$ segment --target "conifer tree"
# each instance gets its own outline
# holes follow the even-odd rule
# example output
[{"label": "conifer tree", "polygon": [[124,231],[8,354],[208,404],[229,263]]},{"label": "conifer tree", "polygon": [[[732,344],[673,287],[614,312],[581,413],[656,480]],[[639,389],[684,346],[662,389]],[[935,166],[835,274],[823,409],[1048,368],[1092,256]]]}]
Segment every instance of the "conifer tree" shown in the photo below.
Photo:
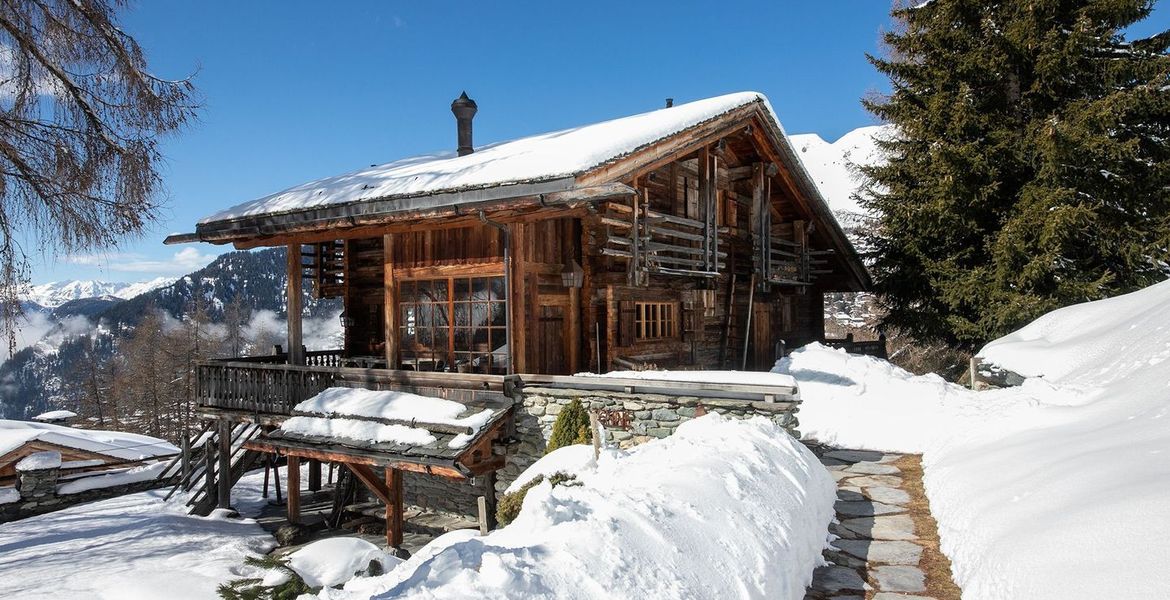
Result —
[{"label": "conifer tree", "polygon": [[1153,0],[935,0],[896,8],[892,14],[899,27],[884,36],[888,56],[869,60],[892,81],[892,94],[863,102],[872,113],[895,126],[896,136],[878,141],[887,161],[862,169],[869,181],[860,198],[875,217],[867,238],[876,286],[888,309],[884,323],[923,339],[972,349],[1058,307],[1132,291],[1167,278],[1170,236],[1170,31],[1137,40],[1126,39],[1126,29],[1151,15]]}]

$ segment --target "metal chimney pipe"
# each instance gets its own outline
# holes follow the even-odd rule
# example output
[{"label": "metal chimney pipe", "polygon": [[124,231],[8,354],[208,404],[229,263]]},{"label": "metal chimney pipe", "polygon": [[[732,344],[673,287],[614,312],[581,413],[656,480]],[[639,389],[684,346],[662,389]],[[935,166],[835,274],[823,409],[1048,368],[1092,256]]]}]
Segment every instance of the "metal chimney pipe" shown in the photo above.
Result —
[{"label": "metal chimney pipe", "polygon": [[474,152],[472,140],[472,121],[477,111],[477,106],[474,100],[470,99],[464,90],[461,96],[452,102],[451,109],[457,120],[458,147],[457,151],[459,156],[464,156]]}]

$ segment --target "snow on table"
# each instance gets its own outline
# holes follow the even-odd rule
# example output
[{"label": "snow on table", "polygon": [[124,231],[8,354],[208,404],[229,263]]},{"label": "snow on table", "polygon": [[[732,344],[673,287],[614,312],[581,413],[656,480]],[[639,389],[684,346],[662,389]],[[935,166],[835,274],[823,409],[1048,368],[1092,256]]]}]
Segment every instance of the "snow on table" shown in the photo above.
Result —
[{"label": "snow on table", "polygon": [[[412,157],[310,182],[218,212],[201,220],[200,224],[249,216],[279,213],[366,200],[415,197],[504,185],[569,178],[689,128],[711,120],[739,107],[760,102],[779,128],[779,122],[764,96],[755,92],[741,92],[706,99],[599,123],[477,147],[474,153],[463,156],[450,152]],[[436,200],[423,198],[414,202],[416,207],[434,206]]]},{"label": "snow on table", "polygon": [[1018,388],[974,392],[932,376],[914,376],[875,358],[849,356],[814,344],[778,362],[778,369],[797,378],[802,392],[801,429],[810,435],[839,445],[894,451],[924,452],[924,483],[941,541],[965,600],[1031,599],[1036,600],[1164,597],[1170,581],[1170,425],[1170,281],[1131,294],[1054,311],[1018,331],[988,344],[980,354],[1007,368],[1032,375]]},{"label": "snow on table", "polygon": [[471,531],[452,532],[433,541],[402,565],[382,577],[352,579],[342,591],[328,590],[319,597],[333,599],[400,598],[719,598],[723,597],[801,599],[822,554],[837,492],[833,480],[809,450],[765,418],[737,421],[712,414],[683,423],[674,435],[638,446],[629,452],[607,451],[595,467],[578,471],[579,485],[552,486],[546,481],[530,489],[515,522],[482,538]]},{"label": "snow on table", "polygon": [[59,468],[62,463],[60,451],[42,451],[30,454],[18,461],[15,468],[18,472],[23,471],[42,470]]}]

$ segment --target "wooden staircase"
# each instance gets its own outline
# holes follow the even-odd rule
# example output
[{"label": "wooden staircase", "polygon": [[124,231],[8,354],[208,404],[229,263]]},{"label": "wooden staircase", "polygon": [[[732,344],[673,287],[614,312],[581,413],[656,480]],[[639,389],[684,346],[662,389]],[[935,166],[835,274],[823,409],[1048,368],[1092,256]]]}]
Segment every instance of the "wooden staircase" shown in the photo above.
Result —
[{"label": "wooden staircase", "polygon": [[[221,463],[219,453],[221,442],[219,432],[215,422],[206,422],[201,430],[185,442],[182,454],[166,466],[158,477],[163,480],[178,478],[177,482],[166,496],[168,500],[178,492],[193,492],[185,504],[190,507],[189,514],[206,516],[217,506],[221,476]],[[231,429],[228,442],[229,454],[229,467],[226,474],[229,489],[247,472],[258,465],[263,454],[243,448],[244,443],[261,434],[261,426],[249,423],[238,423]]]},{"label": "wooden staircase", "polygon": [[345,240],[334,240],[307,245],[302,248],[302,267],[303,277],[312,281],[318,298],[326,298],[341,297],[344,292],[345,254]]}]

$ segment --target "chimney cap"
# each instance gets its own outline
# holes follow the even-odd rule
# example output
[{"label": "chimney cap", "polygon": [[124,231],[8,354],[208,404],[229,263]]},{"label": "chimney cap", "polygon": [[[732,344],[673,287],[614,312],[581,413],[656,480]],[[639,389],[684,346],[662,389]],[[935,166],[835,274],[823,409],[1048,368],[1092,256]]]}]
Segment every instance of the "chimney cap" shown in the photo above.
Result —
[{"label": "chimney cap", "polygon": [[466,91],[463,91],[459,97],[451,103],[452,110],[465,107],[473,109],[477,109],[477,105],[475,101],[468,97]]}]

